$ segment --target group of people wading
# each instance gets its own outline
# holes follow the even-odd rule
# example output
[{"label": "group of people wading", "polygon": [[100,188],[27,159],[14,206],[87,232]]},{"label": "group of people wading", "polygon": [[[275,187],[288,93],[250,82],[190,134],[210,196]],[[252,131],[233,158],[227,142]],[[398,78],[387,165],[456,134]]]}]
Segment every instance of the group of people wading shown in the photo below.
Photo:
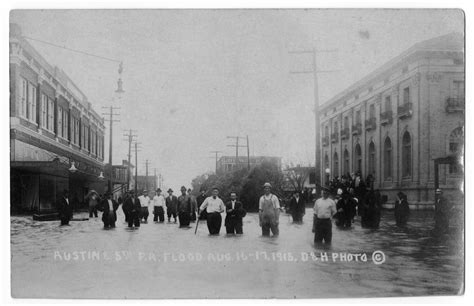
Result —
[{"label": "group of people wading", "polygon": [[[152,199],[145,189],[138,197],[133,190],[125,194],[124,201],[120,197],[118,202],[113,199],[111,193],[107,192],[103,198],[94,193],[87,197],[89,201],[97,202],[96,208],[103,212],[102,219],[105,228],[114,228],[117,220],[117,211],[121,203],[128,228],[139,228],[141,223],[148,223],[149,207],[153,207],[154,223],[164,223],[167,216],[168,223],[179,223],[179,228],[189,228],[192,221],[207,220],[207,225],[210,235],[218,235],[222,225],[222,213],[226,213],[225,222],[226,234],[243,234],[243,224],[242,220],[246,214],[243,204],[239,201],[236,192],[231,192],[229,201],[225,204],[220,197],[218,188],[213,188],[211,196],[206,196],[206,190],[202,190],[197,198],[191,194],[191,189],[187,189],[183,186],[181,190],[181,195],[177,197],[173,194],[173,190],[169,188],[167,197],[163,196],[161,189],[157,189]],[[372,188],[364,189],[362,194],[360,186],[364,186],[363,181],[357,178],[353,180],[344,180],[337,182],[332,182],[328,187],[322,187],[322,196],[314,202],[313,231],[315,244],[321,243],[330,244],[332,240],[332,219],[335,219],[336,226],[343,229],[351,228],[356,215],[361,216],[361,226],[365,228],[379,228],[381,212],[381,198],[380,193]],[[264,193],[259,200],[259,223],[263,236],[279,236],[279,219],[282,209],[279,198],[271,192],[272,186],[269,182],[263,185]],[[451,207],[443,196],[441,189],[436,189],[435,210],[435,231],[443,233],[447,232],[449,228],[449,218]],[[402,227],[407,224],[410,212],[407,196],[403,192],[399,192],[395,201],[394,210],[396,225]],[[290,211],[294,223],[301,223],[305,212],[305,202],[297,191],[289,202]],[[69,202],[68,191],[65,190],[62,197],[58,201],[61,225],[68,225],[72,217],[72,206]]]}]

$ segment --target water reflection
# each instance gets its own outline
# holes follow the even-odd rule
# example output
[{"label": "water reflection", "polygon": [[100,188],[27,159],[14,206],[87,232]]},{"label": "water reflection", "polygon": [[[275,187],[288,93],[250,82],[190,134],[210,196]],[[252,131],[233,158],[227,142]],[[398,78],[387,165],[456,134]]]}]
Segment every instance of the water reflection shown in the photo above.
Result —
[{"label": "water reflection", "polygon": [[[196,236],[194,232],[195,222],[189,229],[179,229],[177,223],[142,224],[139,229],[128,229],[119,208],[117,228],[104,231],[100,217],[86,221],[72,221],[70,226],[60,227],[58,222],[38,222],[26,217],[11,217],[12,281],[12,294],[19,297],[147,298],[201,297],[341,297],[455,294],[462,288],[463,270],[463,238],[459,231],[445,237],[432,234],[433,216],[431,212],[413,212],[408,225],[403,228],[396,227],[392,212],[384,212],[379,230],[362,229],[358,219],[350,230],[340,230],[333,226],[333,242],[331,246],[315,246],[313,242],[311,210],[305,215],[303,224],[293,224],[290,218],[283,214],[280,219],[280,235],[276,237],[262,237],[257,214],[248,214],[244,221],[244,236],[227,236],[223,226],[219,236],[209,236],[205,222],[200,222]],[[55,252],[69,252],[94,251],[109,255],[110,259],[65,261],[55,258]],[[343,261],[340,257],[333,262],[332,255],[339,254],[367,255],[367,261]],[[379,265],[374,264],[371,257],[376,249],[384,252],[386,261]],[[128,280],[133,281],[134,286],[122,285]],[[321,256],[328,256],[328,261],[322,261]],[[177,292],[176,287],[189,289]]]}]

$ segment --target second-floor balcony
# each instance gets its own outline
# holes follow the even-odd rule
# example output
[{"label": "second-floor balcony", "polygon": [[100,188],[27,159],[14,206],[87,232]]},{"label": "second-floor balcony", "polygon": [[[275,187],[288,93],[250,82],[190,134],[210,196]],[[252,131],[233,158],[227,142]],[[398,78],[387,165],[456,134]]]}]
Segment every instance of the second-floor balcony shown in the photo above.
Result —
[{"label": "second-floor balcony", "polygon": [[350,133],[349,128],[345,128],[341,130],[341,139],[348,139],[350,135]]},{"label": "second-floor balcony", "polygon": [[324,146],[328,146],[329,144],[329,136],[324,136],[322,139],[322,145]]},{"label": "second-floor balcony", "polygon": [[331,142],[333,143],[337,142],[339,137],[338,138],[338,133],[336,132],[334,133],[332,133],[331,136]]},{"label": "second-floor balcony", "polygon": [[376,118],[374,117],[372,117],[366,120],[365,121],[365,129],[368,130],[375,130],[376,128]]},{"label": "second-floor balcony", "polygon": [[362,134],[362,127],[361,123],[357,123],[352,126],[352,134],[354,135],[358,135]]},{"label": "second-floor balcony", "polygon": [[393,119],[393,115],[391,109],[390,111],[386,111],[382,113],[381,112],[380,119],[380,124],[383,125],[387,125],[392,123]]},{"label": "second-floor balcony", "polygon": [[398,117],[401,119],[408,118],[412,116],[413,110],[413,106],[411,102],[408,102],[398,107],[397,112],[398,110]]},{"label": "second-floor balcony", "polygon": [[464,112],[465,108],[465,98],[463,97],[461,98],[447,98],[446,103],[446,112],[450,113],[455,112]]}]

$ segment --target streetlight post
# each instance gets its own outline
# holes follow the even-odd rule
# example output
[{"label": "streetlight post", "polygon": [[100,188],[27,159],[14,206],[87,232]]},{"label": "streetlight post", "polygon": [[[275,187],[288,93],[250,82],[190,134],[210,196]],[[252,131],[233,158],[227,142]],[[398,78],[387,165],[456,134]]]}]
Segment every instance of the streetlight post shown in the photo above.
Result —
[{"label": "streetlight post", "polygon": [[328,186],[329,186],[330,174],[330,169],[328,168],[325,169],[326,178],[325,185]]}]

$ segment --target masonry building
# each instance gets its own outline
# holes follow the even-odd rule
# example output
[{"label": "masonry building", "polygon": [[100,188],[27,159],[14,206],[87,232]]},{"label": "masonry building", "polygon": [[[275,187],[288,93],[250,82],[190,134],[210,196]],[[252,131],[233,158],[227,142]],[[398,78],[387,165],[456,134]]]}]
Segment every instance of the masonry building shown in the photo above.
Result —
[{"label": "masonry building", "polygon": [[388,204],[393,203],[396,193],[401,190],[408,195],[408,201],[415,205],[434,204],[435,175],[434,160],[449,156],[458,162],[439,166],[439,185],[450,198],[463,199],[459,189],[463,181],[463,170],[461,166],[464,149],[464,110],[465,106],[464,43],[464,35],[453,33],[416,44],[372,73],[329,100],[320,107],[321,137],[321,181],[325,182],[327,172],[330,178],[359,171],[365,179],[370,173],[375,179],[374,187],[388,197]]},{"label": "masonry building", "polygon": [[104,169],[104,123],[84,94],[62,70],[49,64],[21,34],[20,28],[14,24],[10,24],[10,147],[11,177],[11,211],[44,212],[54,209],[56,199],[61,195],[64,189],[68,189],[72,203],[76,206],[83,202],[84,196],[92,188],[102,193],[105,185],[99,178]]}]

